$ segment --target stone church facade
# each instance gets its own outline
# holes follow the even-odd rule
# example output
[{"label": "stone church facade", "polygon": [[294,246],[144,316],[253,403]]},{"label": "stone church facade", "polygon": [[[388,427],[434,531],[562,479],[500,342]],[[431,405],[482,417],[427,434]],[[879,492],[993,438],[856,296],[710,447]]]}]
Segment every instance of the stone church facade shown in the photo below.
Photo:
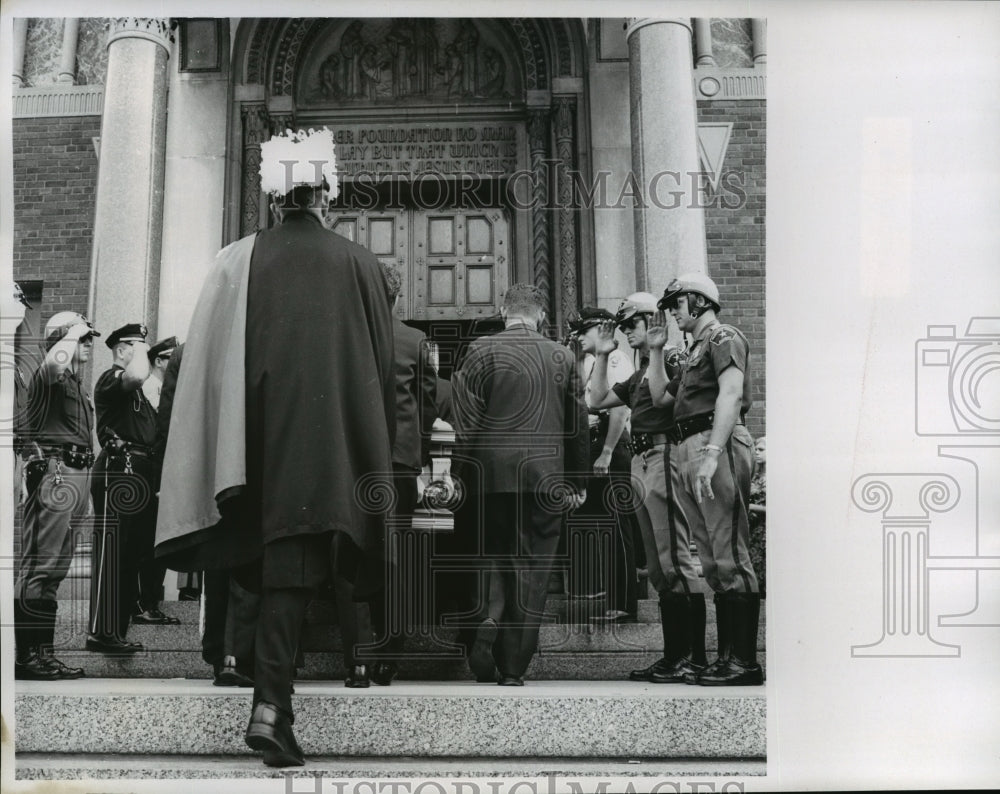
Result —
[{"label": "stone church facade", "polygon": [[[447,351],[451,341],[480,333],[511,282],[532,281],[548,292],[555,335],[581,305],[600,305],[613,310],[624,295],[641,288],[659,294],[674,274],[705,271],[721,286],[723,318],[747,332],[756,358],[755,405],[747,420],[754,435],[764,433],[766,24],[756,19],[281,18],[167,19],[126,17],[14,20],[14,276],[33,299],[35,331],[57,310],[86,312],[102,330],[142,318],[153,336],[184,335],[203,279],[218,248],[271,223],[257,173],[261,143],[279,130],[327,126],[335,132],[342,191],[335,209],[335,228],[398,267],[405,281],[400,316],[427,331]],[[101,349],[93,370],[108,366]]]}]

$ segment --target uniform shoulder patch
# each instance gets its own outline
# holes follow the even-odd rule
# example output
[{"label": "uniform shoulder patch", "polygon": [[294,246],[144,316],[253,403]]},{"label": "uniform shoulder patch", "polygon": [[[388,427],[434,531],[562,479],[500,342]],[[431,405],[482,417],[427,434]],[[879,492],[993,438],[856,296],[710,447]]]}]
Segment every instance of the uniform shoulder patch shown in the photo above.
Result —
[{"label": "uniform shoulder patch", "polygon": [[722,325],[712,333],[710,340],[713,345],[721,345],[729,342],[739,336],[739,332],[733,327],[728,325]]}]

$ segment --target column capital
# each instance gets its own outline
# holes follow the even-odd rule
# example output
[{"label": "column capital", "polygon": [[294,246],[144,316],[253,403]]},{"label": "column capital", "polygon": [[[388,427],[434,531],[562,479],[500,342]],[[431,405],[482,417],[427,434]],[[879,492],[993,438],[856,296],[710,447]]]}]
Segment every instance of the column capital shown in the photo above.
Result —
[{"label": "column capital", "polygon": [[670,24],[682,26],[688,31],[689,35],[693,34],[693,27],[689,18],[628,18],[628,20],[625,37],[627,41],[637,32],[641,29],[648,26],[658,24]]},{"label": "column capital", "polygon": [[120,39],[131,38],[139,38],[148,40],[160,45],[169,53],[171,45],[174,39],[172,31],[173,26],[170,18],[113,17],[109,23],[107,46]]},{"label": "column capital", "polygon": [[931,512],[946,512],[957,506],[961,493],[958,482],[948,474],[916,473],[874,473],[861,476],[855,481],[852,491],[852,498],[857,507],[866,512],[883,512],[883,523],[927,523]]}]

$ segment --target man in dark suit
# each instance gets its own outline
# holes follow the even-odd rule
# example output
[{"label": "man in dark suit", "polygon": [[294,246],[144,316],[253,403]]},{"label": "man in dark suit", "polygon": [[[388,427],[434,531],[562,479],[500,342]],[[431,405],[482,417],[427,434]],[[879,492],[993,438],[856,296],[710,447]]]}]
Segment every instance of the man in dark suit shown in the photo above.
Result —
[{"label": "man in dark suit", "polygon": [[395,498],[390,531],[395,554],[389,554],[394,563],[388,570],[386,587],[372,605],[372,620],[382,660],[375,662],[371,678],[378,685],[389,685],[397,671],[405,634],[415,629],[413,618],[421,622],[429,621],[429,598],[431,582],[426,577],[428,567],[417,558],[420,547],[419,538],[406,539],[412,532],[412,517],[417,504],[417,479],[424,465],[430,462],[430,437],[436,414],[437,375],[430,359],[430,353],[425,335],[420,331],[404,324],[394,312],[399,300],[402,281],[397,269],[383,263],[382,267],[394,311],[392,326],[393,332],[396,405],[396,436],[392,451],[393,482]]},{"label": "man in dark suit", "polygon": [[499,685],[519,686],[536,648],[549,577],[566,511],[579,507],[585,499],[584,485],[589,468],[589,430],[583,391],[571,353],[538,332],[545,319],[545,296],[536,286],[514,283],[506,293],[501,313],[506,328],[498,334],[474,340],[453,380],[457,441],[455,456],[457,475],[479,512],[480,534],[488,561],[485,589],[487,596],[486,617],[478,627],[468,662],[479,680],[489,680],[497,667]]}]

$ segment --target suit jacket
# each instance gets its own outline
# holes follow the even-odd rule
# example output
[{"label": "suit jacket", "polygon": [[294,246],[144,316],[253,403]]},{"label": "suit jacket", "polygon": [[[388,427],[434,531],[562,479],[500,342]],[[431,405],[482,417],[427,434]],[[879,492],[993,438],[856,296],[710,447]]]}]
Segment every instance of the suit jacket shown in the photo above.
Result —
[{"label": "suit jacket", "polygon": [[567,482],[579,490],[584,487],[589,469],[589,436],[587,410],[573,357],[567,349],[522,325],[515,325],[499,333],[472,341],[465,359],[452,378],[453,396],[457,441],[453,470],[469,491],[485,493],[535,493],[544,503]]},{"label": "suit jacket", "polygon": [[418,470],[429,460],[431,431],[436,415],[436,397],[437,379],[435,371],[428,358],[425,335],[420,331],[406,325],[394,317],[393,321],[396,419],[396,437],[392,452],[392,462]]}]

